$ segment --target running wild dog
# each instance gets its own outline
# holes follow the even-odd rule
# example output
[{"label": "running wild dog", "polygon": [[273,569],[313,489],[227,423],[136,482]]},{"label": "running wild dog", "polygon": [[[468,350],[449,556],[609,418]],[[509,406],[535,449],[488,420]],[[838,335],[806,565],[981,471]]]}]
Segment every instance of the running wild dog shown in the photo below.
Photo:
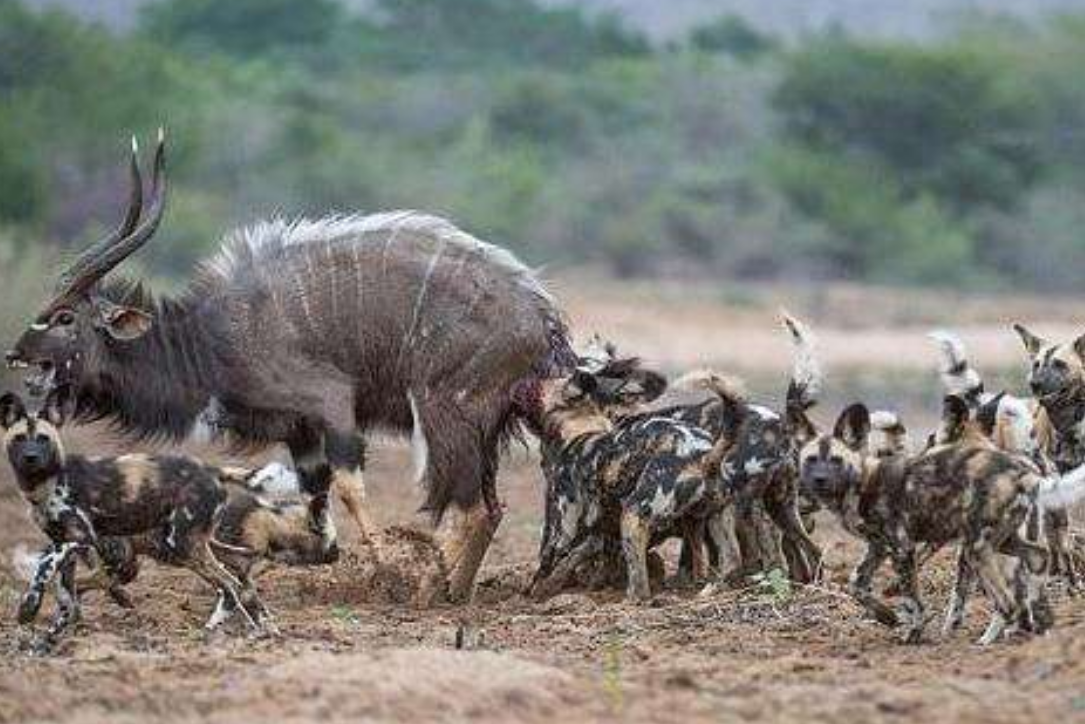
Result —
[{"label": "running wild dog", "polygon": [[[1072,453],[1072,446],[1061,451],[1062,463],[1056,464],[1051,443],[1053,432],[1047,422],[1047,415],[1035,399],[1019,397],[1005,392],[995,394],[985,391],[982,376],[969,362],[963,342],[955,334],[940,330],[929,335],[938,343],[942,358],[940,374],[946,393],[960,397],[966,401],[980,430],[1001,449],[1029,457],[1045,472],[1066,472],[1085,463],[1085,458]],[[1030,538],[1039,539],[1041,530],[1050,554],[1050,574],[1064,576],[1071,587],[1076,587],[1080,576],[1070,540],[1070,516],[1067,508],[1047,508],[1042,515],[1035,514],[1029,521]],[[936,442],[952,442],[953,430],[944,429],[935,434]],[[1046,431],[1041,441],[1041,429]]]},{"label": "running wild dog", "polygon": [[363,500],[364,431],[379,428],[410,436],[416,453],[416,472],[426,489],[424,508],[438,525],[449,509],[460,513],[444,542],[451,598],[466,599],[503,513],[495,489],[500,447],[538,410],[523,404],[539,381],[568,371],[576,364],[556,302],[532,272],[507,251],[469,235],[444,219],[412,211],[260,223],[229,236],[216,256],[200,267],[185,292],[174,298],[156,298],[137,285],[108,276],[155,235],[166,209],[165,140],[160,132],[146,211],[136,149],[131,157],[131,198],[121,227],[86,250],[59,278],[55,290],[7,354],[9,366],[34,368],[30,386],[40,392],[70,384],[76,390],[78,419],[107,419],[134,438],[174,441],[201,434],[252,450],[284,443],[310,494],[338,493],[366,537],[369,528]]},{"label": "running wild dog", "polygon": [[[820,435],[803,447],[801,462],[801,485],[837,517],[846,530],[867,542],[867,551],[849,581],[852,594],[879,622],[892,626],[903,625],[905,642],[919,642],[926,618],[918,589],[917,545],[960,542],[957,586],[967,592],[975,575],[996,611],[980,642],[987,645],[1001,636],[1008,624],[1037,629],[1045,623],[1034,609],[1043,603],[1031,600],[1033,589],[1029,575],[1044,572],[1047,551],[1024,540],[1018,533],[1033,507],[1062,506],[1085,495],[1085,468],[1065,478],[1045,477],[1030,460],[998,449],[972,423],[966,401],[948,396],[945,417],[962,427],[954,443],[938,445],[915,456],[874,457],[869,451],[870,417],[866,407],[858,402],[843,410],[831,434]],[[887,557],[893,561],[903,599],[899,615],[873,593],[873,577]],[[999,556],[1000,552],[1018,559],[1013,586],[1006,580]]]},{"label": "running wild dog", "polygon": [[[265,565],[310,566],[331,564],[339,559],[337,532],[331,517],[325,514],[326,496],[303,496],[296,474],[274,463],[256,471],[238,468],[218,469],[219,480],[225,484],[226,500],[215,515],[210,543],[216,559],[239,581],[253,581]],[[115,538],[101,557],[107,571],[130,571],[124,580],[112,582],[107,591],[134,580],[139,556],[155,557],[155,551],[146,538]],[[226,596],[220,590],[214,613],[206,625],[213,630],[226,621],[238,610],[236,600]],[[266,607],[263,611],[265,628],[270,632],[276,631]]]},{"label": "running wild dog", "polygon": [[219,481],[218,470],[183,457],[135,455],[98,459],[66,454],[58,430],[67,416],[60,393],[49,393],[39,414],[29,415],[20,397],[9,393],[0,398],[0,426],[4,428],[3,445],[22,494],[31,507],[35,522],[51,541],[39,557],[30,585],[18,608],[18,620],[25,624],[34,620],[42,604],[46,584],[56,579],[57,613],[47,630],[35,643],[36,649],[47,650],[81,617],[75,577],[77,557],[82,551],[95,550],[107,564],[117,553],[100,547],[104,537],[139,539],[139,547],[164,563],[186,567],[212,585],[221,597],[241,609],[254,630],[264,631],[267,614],[248,578],[234,576],[223,567],[212,551],[213,524],[227,497]]}]

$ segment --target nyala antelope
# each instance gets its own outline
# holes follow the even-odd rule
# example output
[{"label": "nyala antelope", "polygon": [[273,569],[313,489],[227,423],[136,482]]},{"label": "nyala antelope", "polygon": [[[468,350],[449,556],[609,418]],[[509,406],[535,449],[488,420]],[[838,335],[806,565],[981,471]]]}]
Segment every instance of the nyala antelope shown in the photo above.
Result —
[{"label": "nyala antelope", "polygon": [[201,266],[185,292],[174,298],[156,298],[137,285],[107,276],[152,238],[164,217],[166,206],[165,139],[160,132],[146,213],[136,148],[130,162],[131,190],[127,214],[116,231],[88,248],[58,279],[55,290],[6,356],[10,366],[32,368],[29,384],[38,393],[70,384],[76,391],[78,420],[106,419],[134,437],[179,440],[194,435],[208,436],[251,449],[284,443],[311,494],[338,493],[368,540],[362,481],[365,430],[380,428],[410,435],[426,494],[424,508],[438,524],[451,507],[462,514],[445,540],[451,598],[468,599],[475,577],[502,516],[495,485],[499,450],[523,419],[538,412],[530,405],[536,383],[576,365],[561,312],[535,275],[506,250],[476,239],[443,219],[412,211],[261,223],[228,236],[217,255]]},{"label": "nyala antelope", "polygon": [[[944,418],[962,429],[954,433],[955,442],[935,446],[915,456],[876,457],[869,452],[870,414],[860,402],[843,410],[831,434],[818,435],[801,452],[801,483],[806,492],[835,514],[846,531],[866,541],[867,551],[849,580],[852,594],[879,622],[891,626],[903,625],[905,642],[919,642],[926,620],[918,588],[917,545],[959,543],[957,591],[967,593],[975,575],[996,611],[979,643],[988,644],[998,639],[1010,624],[1036,631],[1049,623],[1039,610],[1045,606],[1030,577],[1046,570],[1046,550],[1023,539],[1019,532],[1032,508],[1067,505],[1085,495],[1085,468],[1065,478],[1045,477],[1034,463],[1021,456],[1000,450],[974,426],[967,401],[947,396]],[[884,560],[892,559],[903,601],[899,614],[873,593],[873,578]],[[1017,559],[1012,586],[1006,579],[1000,553]]]},{"label": "nyala antelope", "polygon": [[263,632],[270,626],[268,614],[248,577],[231,574],[218,559],[213,551],[215,522],[228,498],[217,469],[184,457],[135,455],[96,459],[66,453],[58,430],[68,415],[61,391],[50,392],[37,415],[30,414],[19,396],[9,393],[0,397],[0,426],[4,428],[3,445],[21,493],[31,507],[34,520],[51,542],[38,557],[29,586],[18,607],[18,620],[26,625],[35,619],[43,601],[45,586],[56,580],[57,613],[47,629],[34,646],[47,651],[80,617],[75,567],[80,553],[94,551],[105,567],[118,572],[119,562],[129,557],[127,545],[116,546],[119,540],[131,541],[134,549],[167,564],[186,567],[214,587],[223,603],[220,608],[240,609],[254,631]]}]

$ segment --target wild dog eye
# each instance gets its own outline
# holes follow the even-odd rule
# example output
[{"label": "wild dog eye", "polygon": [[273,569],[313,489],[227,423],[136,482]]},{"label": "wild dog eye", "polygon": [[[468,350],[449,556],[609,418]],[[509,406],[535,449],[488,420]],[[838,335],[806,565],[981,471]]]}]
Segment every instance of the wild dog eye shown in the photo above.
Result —
[{"label": "wild dog eye", "polygon": [[833,455],[829,458],[829,462],[834,465],[843,465],[843,458],[839,455]]},{"label": "wild dog eye", "polygon": [[71,310],[65,309],[61,309],[53,316],[52,323],[53,326],[69,326],[73,324],[75,320],[75,315]]},{"label": "wild dog eye", "polygon": [[27,441],[27,436],[23,433],[19,433],[14,435],[12,439],[13,443],[23,443]]},{"label": "wild dog eye", "polygon": [[1055,369],[1061,371],[1065,371],[1068,367],[1067,363],[1060,359],[1055,359],[1052,364]]}]

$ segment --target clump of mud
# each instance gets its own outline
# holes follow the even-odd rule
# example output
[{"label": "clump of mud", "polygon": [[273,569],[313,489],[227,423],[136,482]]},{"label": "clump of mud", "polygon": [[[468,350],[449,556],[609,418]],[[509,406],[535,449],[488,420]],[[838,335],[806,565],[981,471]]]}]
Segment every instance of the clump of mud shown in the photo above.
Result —
[{"label": "clump of mud", "polygon": [[330,601],[375,604],[411,605],[420,609],[446,602],[448,571],[438,544],[430,533],[408,527],[392,526],[374,534],[372,547],[359,547],[345,555],[333,569],[330,580],[322,595]]}]

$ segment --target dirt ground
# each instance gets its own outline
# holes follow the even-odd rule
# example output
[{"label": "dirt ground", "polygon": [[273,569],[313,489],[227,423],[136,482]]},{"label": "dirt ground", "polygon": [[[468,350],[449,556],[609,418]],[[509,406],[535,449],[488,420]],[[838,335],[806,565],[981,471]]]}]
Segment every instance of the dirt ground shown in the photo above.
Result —
[{"label": "dirt ground", "polygon": [[[400,594],[351,545],[352,525],[339,515],[348,550],[340,564],[324,569],[278,569],[261,578],[260,587],[282,630],[281,638],[252,641],[239,630],[205,637],[200,629],[213,604],[209,590],[185,572],[147,564],[131,591],[138,607],[128,612],[92,593],[86,598],[83,625],[52,658],[31,658],[20,649],[29,634],[13,622],[20,584],[10,561],[13,551],[40,541],[8,476],[7,464],[0,465],[0,722],[271,721],[701,721],[962,722],[1085,721],[1085,600],[1054,590],[1058,620],[1053,633],[1037,639],[1008,641],[983,650],[973,644],[987,619],[984,603],[973,600],[964,632],[940,641],[936,619],[922,646],[901,646],[890,631],[864,619],[842,590],[859,548],[822,518],[815,536],[827,550],[827,581],[820,586],[781,592],[759,584],[702,599],[694,590],[667,589],[647,606],[627,606],[616,593],[566,593],[541,604],[521,596],[537,549],[541,498],[540,476],[532,453],[517,449],[502,466],[499,489],[508,508],[473,606],[390,604]],[[626,346],[642,340],[646,356],[676,368],[704,358],[706,348],[728,350],[711,359],[727,361],[754,354],[722,331],[697,337],[689,317],[676,311],[648,329],[618,301],[602,305],[571,295],[570,306],[586,328],[615,329]],[[414,512],[422,497],[410,479],[410,457],[400,444],[376,442],[369,471],[371,511],[382,525],[426,525]],[[950,582],[950,559],[942,555],[925,569],[924,584],[931,612],[942,610]],[[733,364],[786,368],[787,349],[769,326],[760,355]],[[882,335],[899,355],[933,367],[921,340],[922,319],[908,329],[908,342]],[[834,354],[852,354],[844,323],[823,334]],[[750,329],[768,324],[769,314],[728,316]],[[75,448],[102,450],[100,438],[84,432],[76,436]],[[723,318],[717,306],[705,301],[696,320]],[[434,562],[427,559],[408,567],[420,577],[430,575]],[[975,323],[994,335],[994,321],[980,316]],[[386,545],[405,545],[393,531]],[[666,348],[667,333],[684,342]]]}]

